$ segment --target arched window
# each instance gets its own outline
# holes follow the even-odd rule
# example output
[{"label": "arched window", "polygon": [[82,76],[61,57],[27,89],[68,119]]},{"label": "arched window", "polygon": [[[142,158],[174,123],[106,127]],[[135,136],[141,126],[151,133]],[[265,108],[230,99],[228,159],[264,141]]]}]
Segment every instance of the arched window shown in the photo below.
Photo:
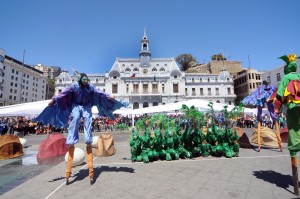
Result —
[{"label": "arched window", "polygon": [[148,107],[149,107],[149,106],[148,102],[144,102],[143,104],[143,108]]},{"label": "arched window", "polygon": [[138,102],[134,102],[133,105],[133,109],[139,109],[139,103]]},{"label": "arched window", "polygon": [[158,106],[158,103],[157,102],[153,102],[153,106]]}]

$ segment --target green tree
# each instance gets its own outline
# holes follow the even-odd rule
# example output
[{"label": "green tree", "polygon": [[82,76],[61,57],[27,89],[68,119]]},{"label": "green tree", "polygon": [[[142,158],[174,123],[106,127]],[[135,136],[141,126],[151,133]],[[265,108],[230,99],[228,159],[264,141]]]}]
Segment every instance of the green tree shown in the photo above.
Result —
[{"label": "green tree", "polygon": [[218,60],[216,61],[223,60],[227,60],[222,54],[222,53],[218,54],[214,54],[212,57],[212,60]]},{"label": "green tree", "polygon": [[55,85],[55,79],[49,79],[47,80],[49,84]]},{"label": "green tree", "polygon": [[191,62],[196,63],[197,63],[196,58],[190,54],[180,54],[180,55],[176,57],[176,61],[180,66],[182,68],[179,68],[183,71],[185,71],[193,65],[194,64],[190,64]]}]

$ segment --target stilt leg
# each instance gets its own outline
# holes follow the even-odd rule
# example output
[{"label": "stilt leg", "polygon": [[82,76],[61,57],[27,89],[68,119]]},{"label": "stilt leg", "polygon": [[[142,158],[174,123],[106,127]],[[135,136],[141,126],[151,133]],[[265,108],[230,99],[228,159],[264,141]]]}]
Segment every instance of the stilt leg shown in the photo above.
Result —
[{"label": "stilt leg", "polygon": [[294,190],[294,194],[298,196],[299,195],[299,191],[298,176],[298,162],[296,157],[291,157],[292,170],[293,178]]},{"label": "stilt leg", "polygon": [[257,140],[258,148],[258,152],[260,152],[261,143],[260,140],[260,133],[261,127],[261,123],[259,120],[257,130]]},{"label": "stilt leg", "polygon": [[279,125],[277,120],[275,123],[275,132],[277,137],[279,149],[282,153],[282,144],[280,135],[279,130]]},{"label": "stilt leg", "polygon": [[74,149],[75,149],[74,145],[70,146],[69,146],[68,150],[69,156],[68,154],[68,159],[66,167],[66,185],[70,184],[69,183],[69,179],[71,175],[72,168],[72,164],[74,155]]},{"label": "stilt leg", "polygon": [[94,182],[94,174],[93,161],[93,157],[92,148],[91,144],[88,144],[86,147],[87,157],[88,171],[89,169],[90,184],[92,185]]}]

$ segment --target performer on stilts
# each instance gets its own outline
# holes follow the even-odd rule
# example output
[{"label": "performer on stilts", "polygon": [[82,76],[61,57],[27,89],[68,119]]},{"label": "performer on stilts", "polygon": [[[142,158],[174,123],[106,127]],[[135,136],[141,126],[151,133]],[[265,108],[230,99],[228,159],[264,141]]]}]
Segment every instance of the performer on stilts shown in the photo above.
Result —
[{"label": "performer on stilts", "polygon": [[243,99],[241,103],[245,106],[256,106],[257,108],[257,119],[258,123],[257,132],[258,152],[260,152],[260,134],[262,115],[262,109],[265,104],[267,105],[267,108],[272,119],[273,123],[274,126],[275,124],[275,131],[278,142],[279,150],[282,151],[282,145],[280,136],[279,132],[278,119],[277,115],[275,114],[273,102],[272,94],[276,93],[277,88],[271,85],[266,81],[263,81],[263,84],[260,86],[253,92],[248,96]]},{"label": "performer on stilts", "polygon": [[[66,169],[66,185],[68,185],[71,174],[75,145],[79,141],[78,128],[80,119],[84,118],[84,141],[86,144],[87,159],[88,171],[89,169],[90,184],[94,184],[93,156],[91,142],[92,144],[92,107],[95,105],[98,109],[98,115],[113,118],[112,112],[117,109],[118,109],[124,105],[116,100],[111,96],[97,89],[90,83],[87,75],[81,72],[78,81],[73,83],[50,101],[48,106],[43,111],[34,121],[40,121],[45,125],[50,124],[58,128],[64,127],[68,127],[68,134],[66,142],[69,154]],[[68,125],[69,116],[71,117],[70,124]]]},{"label": "performer on stilts", "polygon": [[[292,169],[294,188],[294,194],[299,196],[298,175],[298,161],[296,155],[300,150],[300,91],[299,93],[300,85],[300,74],[296,73],[297,69],[296,54],[292,54],[287,56],[283,56],[279,57],[286,62],[284,69],[284,76],[280,81],[276,97],[274,100],[275,112],[278,113],[286,109],[286,119],[288,131],[288,148],[290,152]],[[284,108],[283,107],[283,105],[287,106]]]}]

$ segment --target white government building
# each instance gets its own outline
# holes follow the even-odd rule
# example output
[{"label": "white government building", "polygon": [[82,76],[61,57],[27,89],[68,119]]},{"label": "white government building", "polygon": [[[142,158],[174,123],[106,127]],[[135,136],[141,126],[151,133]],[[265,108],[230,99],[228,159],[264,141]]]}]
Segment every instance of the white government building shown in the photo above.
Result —
[{"label": "white government building", "polygon": [[[152,58],[148,38],[145,31],[141,41],[141,48],[138,58],[119,58],[117,57],[109,72],[104,74],[88,74],[91,83],[105,92],[115,96],[116,100],[121,100],[129,103],[129,107],[135,109],[160,105],[177,102],[190,99],[199,99],[210,100],[214,102],[225,103],[233,105],[236,98],[234,91],[234,84],[232,76],[227,72],[225,68],[218,74],[194,73],[186,73],[181,71],[174,58]],[[57,95],[66,87],[70,85],[73,81],[77,81],[77,77],[73,75],[71,76],[67,71],[63,71],[56,79],[55,86],[55,95]]]}]

